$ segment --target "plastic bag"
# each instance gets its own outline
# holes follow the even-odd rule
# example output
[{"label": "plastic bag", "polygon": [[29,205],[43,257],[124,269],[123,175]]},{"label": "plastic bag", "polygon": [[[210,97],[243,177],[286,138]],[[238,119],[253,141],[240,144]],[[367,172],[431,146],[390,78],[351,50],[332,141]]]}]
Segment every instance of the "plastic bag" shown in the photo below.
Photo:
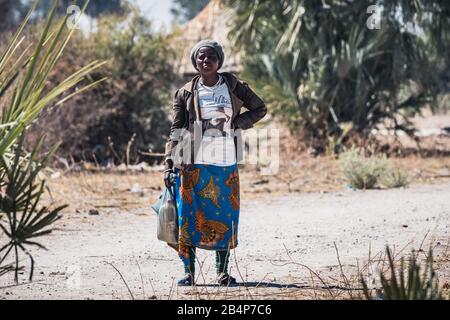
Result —
[{"label": "plastic bag", "polygon": [[[169,197],[170,196],[170,192],[174,192],[164,187],[164,189],[160,195],[157,201],[151,206],[153,210],[154,210],[156,214],[159,214],[159,211],[161,207]],[[170,181],[173,187],[175,184],[177,177],[177,173],[172,173],[170,176]]]},{"label": "plastic bag", "polygon": [[158,215],[157,230],[157,238],[162,241],[169,243],[167,244],[178,245],[178,236],[179,232],[178,223],[178,217],[175,199],[172,186],[172,189],[165,188],[160,196],[158,200],[152,207]]},{"label": "plastic bag", "polygon": [[159,211],[164,202],[170,195],[170,193],[168,189],[166,188],[164,188],[157,201],[151,206],[153,210],[154,210],[156,214],[159,214]]}]

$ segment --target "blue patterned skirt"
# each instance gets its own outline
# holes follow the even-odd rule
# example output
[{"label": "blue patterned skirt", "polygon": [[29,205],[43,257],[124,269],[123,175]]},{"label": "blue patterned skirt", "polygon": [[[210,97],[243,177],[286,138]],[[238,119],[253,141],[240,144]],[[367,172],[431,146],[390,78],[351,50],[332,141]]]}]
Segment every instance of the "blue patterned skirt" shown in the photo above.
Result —
[{"label": "blue patterned skirt", "polygon": [[180,232],[179,237],[178,253],[183,262],[187,263],[189,259],[189,247],[195,247],[208,250],[227,250],[235,248],[238,242],[237,240],[240,205],[238,165],[226,166],[220,166],[200,164],[187,165],[184,169],[178,171],[178,175],[175,187],[175,196],[177,205],[179,228]]}]

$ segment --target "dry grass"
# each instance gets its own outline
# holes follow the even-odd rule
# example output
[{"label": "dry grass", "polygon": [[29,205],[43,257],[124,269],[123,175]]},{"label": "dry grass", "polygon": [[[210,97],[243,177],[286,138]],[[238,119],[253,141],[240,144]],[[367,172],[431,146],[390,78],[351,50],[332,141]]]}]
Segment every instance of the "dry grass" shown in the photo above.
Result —
[{"label": "dry grass", "polygon": [[[142,284],[142,298],[137,292],[133,294],[121,273],[117,270],[129,293],[129,299],[154,299],[171,300],[175,299],[192,300],[308,300],[364,300],[363,289],[360,279],[364,277],[370,289],[374,289],[381,288],[379,277],[380,272],[389,277],[390,269],[386,251],[375,252],[369,247],[366,259],[362,261],[356,259],[355,264],[342,264],[338,248],[335,243],[336,257],[336,265],[327,267],[320,270],[314,270],[308,266],[296,261],[294,257],[289,253],[289,249],[285,248],[289,261],[281,265],[270,261],[266,261],[275,267],[290,264],[294,273],[298,272],[299,278],[291,277],[286,284],[278,284],[264,278],[257,282],[248,282],[245,276],[240,272],[236,257],[233,265],[230,265],[230,272],[238,275],[238,287],[219,287],[212,283],[208,283],[206,279],[213,270],[204,268],[204,261],[197,261],[199,270],[196,281],[197,285],[192,287],[181,288],[176,285],[175,279],[166,294],[158,296],[152,286],[153,294],[145,295],[144,281]],[[444,299],[450,299],[450,289],[449,285],[450,273],[449,244],[443,245],[435,239],[430,239],[434,251],[435,259],[434,267],[439,279],[439,285],[442,289]],[[398,266],[401,258],[410,254],[411,242],[401,247],[395,245],[392,252],[394,263]],[[413,251],[419,261],[425,261],[427,257],[427,250],[422,249],[426,238],[425,236],[419,248]],[[139,278],[136,274],[127,274],[126,278]],[[305,276],[305,270],[309,276]]]}]

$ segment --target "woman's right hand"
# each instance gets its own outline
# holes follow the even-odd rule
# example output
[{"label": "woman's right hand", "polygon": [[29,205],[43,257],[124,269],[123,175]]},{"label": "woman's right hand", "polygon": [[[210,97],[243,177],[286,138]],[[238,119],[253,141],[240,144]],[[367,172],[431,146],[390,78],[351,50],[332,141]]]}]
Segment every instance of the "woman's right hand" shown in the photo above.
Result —
[{"label": "woman's right hand", "polygon": [[173,162],[171,159],[167,159],[165,162],[164,179],[163,177],[165,186],[169,189],[172,187],[172,182],[171,184],[170,177],[173,172],[174,174],[173,166]]},{"label": "woman's right hand", "polygon": [[171,169],[167,169],[169,170],[164,171],[164,183],[165,185],[169,190],[172,186],[172,184],[170,180],[171,174],[175,172]]}]

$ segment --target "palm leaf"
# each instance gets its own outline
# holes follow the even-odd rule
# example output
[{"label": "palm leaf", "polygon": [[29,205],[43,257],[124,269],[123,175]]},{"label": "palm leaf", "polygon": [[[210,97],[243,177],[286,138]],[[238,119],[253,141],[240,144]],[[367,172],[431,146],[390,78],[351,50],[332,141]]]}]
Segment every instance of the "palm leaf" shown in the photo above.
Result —
[{"label": "palm leaf", "polygon": [[[6,218],[6,222],[0,220],[0,228],[10,240],[0,248],[0,266],[13,251],[15,258],[15,281],[18,282],[19,252],[26,254],[31,260],[30,280],[33,277],[34,259],[26,247],[30,245],[45,249],[43,245],[33,240],[51,233],[51,227],[60,217],[59,213],[67,206],[59,206],[53,209],[40,206],[41,197],[45,189],[45,181],[38,181],[38,175],[59,147],[57,143],[41,157],[40,153],[44,137],[39,138],[30,152],[25,150],[23,144],[27,129],[39,116],[44,109],[52,104],[58,106],[78,93],[91,88],[105,79],[86,85],[82,85],[80,89],[63,96],[63,94],[79,85],[95,70],[102,66],[105,62],[101,61],[93,61],[67,77],[53,88],[47,88],[48,78],[62,54],[74,31],[66,28],[67,15],[55,23],[58,0],[53,0],[48,17],[35,47],[30,53],[31,45],[18,55],[23,40],[22,33],[37,3],[35,2],[21,25],[11,39],[4,52],[0,56],[0,99],[4,99],[6,91],[12,91],[11,97],[2,110],[0,120],[0,186],[2,190],[0,197],[0,213]],[[7,266],[1,268],[0,275],[12,269]],[[88,1],[85,1],[82,12],[86,9]]]}]

